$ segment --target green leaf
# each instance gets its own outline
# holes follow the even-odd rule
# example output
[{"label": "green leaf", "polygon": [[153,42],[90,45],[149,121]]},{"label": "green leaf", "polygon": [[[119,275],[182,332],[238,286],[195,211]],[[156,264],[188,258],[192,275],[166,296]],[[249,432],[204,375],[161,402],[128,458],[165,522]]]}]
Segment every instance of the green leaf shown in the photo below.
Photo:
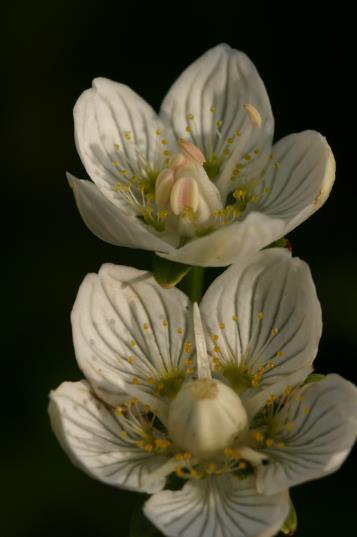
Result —
[{"label": "green leaf", "polygon": [[162,287],[166,288],[170,288],[175,286],[189,273],[192,268],[192,266],[180,263],[173,262],[160,257],[153,253],[152,264],[152,271],[154,276],[156,280]]},{"label": "green leaf", "polygon": [[165,537],[145,516],[142,509],[144,504],[150,496],[146,495],[141,495],[139,500],[132,514],[130,526],[130,530],[129,537]]},{"label": "green leaf", "polygon": [[289,512],[287,517],[280,531],[286,535],[292,535],[296,532],[297,528],[297,515],[292,501],[289,497],[290,507]]},{"label": "green leaf", "polygon": [[323,380],[326,376],[327,375],[316,373],[312,373],[306,378],[305,383],[306,384],[317,382]]}]

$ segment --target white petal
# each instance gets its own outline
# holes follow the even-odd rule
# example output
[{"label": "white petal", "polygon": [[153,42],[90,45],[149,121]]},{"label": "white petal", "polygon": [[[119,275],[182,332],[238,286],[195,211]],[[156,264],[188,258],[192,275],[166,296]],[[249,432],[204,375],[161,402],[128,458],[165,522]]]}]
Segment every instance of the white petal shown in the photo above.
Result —
[{"label": "white petal", "polygon": [[[160,287],[150,273],[127,267],[108,264],[102,266],[98,274],[88,274],[80,287],[72,313],[72,322],[75,351],[79,366],[97,391],[110,403],[115,404],[123,397],[122,383],[131,384],[144,393],[155,394],[155,383],[168,374],[179,371],[184,372],[184,360],[191,357],[194,346],[194,339],[190,320],[189,301],[185,294],[175,288],[167,290]],[[188,350],[185,344],[189,340],[192,347]]]},{"label": "white petal", "polygon": [[[187,139],[201,149],[208,161],[214,154],[221,157],[225,148],[229,147],[230,157],[225,157],[225,165],[238,160],[246,153],[258,147],[270,146],[273,132],[273,119],[269,100],[264,86],[253,64],[246,55],[223,44],[209,50],[185,70],[172,86],[163,102],[160,114],[162,118],[171,124],[177,137]],[[245,108],[247,104],[253,105],[261,117],[262,123],[259,128],[251,119]],[[230,171],[226,178],[220,179],[221,187],[229,179]],[[231,138],[233,140],[227,147],[227,140]],[[236,136],[235,131],[239,131],[240,135]]]},{"label": "white petal", "polygon": [[90,181],[80,180],[68,174],[68,179],[73,190],[77,206],[85,223],[92,232],[101,239],[112,244],[134,248],[140,248],[148,250],[157,250],[167,252],[172,250],[171,246],[157,235],[153,228],[147,226],[141,222],[133,213],[132,209],[124,206],[119,207],[102,194],[95,184],[91,183]]},{"label": "white petal", "polygon": [[155,494],[144,504],[144,513],[167,537],[269,537],[275,534],[280,528],[288,512],[289,506],[287,493],[267,497],[258,495],[255,488],[253,479],[239,480],[231,475],[188,482],[180,491],[165,490]]},{"label": "white petal", "polygon": [[199,307],[195,301],[193,308],[193,317],[194,325],[195,341],[196,351],[197,371],[197,375],[199,379],[206,378],[210,379],[212,376],[208,358],[205,337],[203,329],[202,324]]},{"label": "white petal", "polygon": [[102,189],[105,194],[112,191],[115,184],[121,177],[119,170],[125,169],[129,174],[143,176],[143,163],[152,168],[163,161],[162,149],[158,137],[154,134],[161,124],[154,110],[140,97],[128,87],[104,78],[98,78],[93,81],[92,88],[84,91],[78,100],[74,109],[75,135],[77,149],[88,174],[95,183]]},{"label": "white petal", "polygon": [[[274,384],[286,376],[311,365],[316,353],[322,327],[320,306],[308,266],[298,258],[292,258],[287,249],[273,248],[261,252],[232,266],[216,279],[207,291],[201,302],[201,314],[209,335],[218,335],[214,342],[209,336],[208,347],[210,354],[214,354],[214,348],[218,346],[220,351],[216,354],[222,363],[233,362],[244,367],[250,375],[265,367],[258,384],[263,387]],[[251,388],[252,394],[257,388]]]},{"label": "white petal", "polygon": [[170,260],[191,265],[196,265],[206,267],[223,267],[238,261],[254,254],[264,247],[270,244],[284,235],[285,224],[284,220],[276,219],[259,212],[250,212],[244,220],[228,225],[224,226],[213,232],[205,236],[193,239],[182,247],[172,250],[168,253],[156,252],[160,256]]},{"label": "white petal", "polygon": [[[87,382],[83,381],[74,383],[66,382],[50,394],[50,399],[49,411],[52,427],[61,445],[73,463],[92,477],[111,485],[127,489],[151,493],[162,489],[165,483],[165,478],[162,474],[161,469],[167,462],[167,458],[163,456],[150,454],[132,444],[120,436],[123,430],[113,410],[105,405],[93,395]],[[157,471],[157,479],[154,478]]]},{"label": "white petal", "polygon": [[265,494],[273,494],[279,491],[300,483],[321,477],[337,470],[347,456],[355,441],[357,432],[357,390],[355,386],[337,375],[328,375],[325,379],[305,386],[293,393],[284,408],[276,417],[274,422],[278,432],[274,436],[274,440],[283,442],[285,447],[272,447],[262,451],[270,457],[270,465],[259,467],[257,475],[257,488]]},{"label": "white petal", "polygon": [[258,204],[258,209],[275,218],[285,219],[286,223],[285,233],[289,232],[306,219],[325,202],[331,190],[335,177],[335,161],[331,150],[324,137],[314,131],[305,131],[300,133],[287,136],[273,146],[273,159],[269,164],[265,172],[264,187],[268,189]]}]

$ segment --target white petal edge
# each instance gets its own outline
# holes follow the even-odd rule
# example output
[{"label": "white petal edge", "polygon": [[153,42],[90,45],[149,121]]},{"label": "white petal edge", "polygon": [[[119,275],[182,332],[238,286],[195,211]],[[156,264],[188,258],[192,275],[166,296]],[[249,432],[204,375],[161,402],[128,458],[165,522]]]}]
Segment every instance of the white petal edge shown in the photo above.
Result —
[{"label": "white petal edge", "polygon": [[[316,354],[322,329],[321,309],[308,265],[298,258],[293,258],[287,249],[271,248],[262,251],[247,259],[243,259],[230,267],[212,283],[202,299],[200,308],[207,335],[208,354],[215,355],[214,349],[218,347],[221,351],[216,355],[222,363],[232,362],[238,365],[243,364],[250,374],[265,366],[269,367],[261,376],[260,384],[262,388],[277,382],[301,368],[310,367]],[[219,337],[212,341],[212,333]],[[254,394],[257,388],[249,390]]]},{"label": "white petal edge", "polygon": [[271,537],[279,530],[288,513],[289,506],[287,493],[267,497],[258,495],[255,489],[253,479],[239,480],[232,475],[208,478],[198,481],[190,481],[179,491],[165,490],[155,494],[144,504],[144,513],[151,521],[155,525],[168,537]]},{"label": "white petal edge", "polygon": [[172,246],[156,235],[154,229],[147,226],[140,222],[130,207],[119,207],[111,202],[108,198],[104,196],[97,186],[89,181],[78,179],[68,173],[67,175],[70,185],[73,190],[76,203],[82,218],[87,227],[99,238],[111,244],[133,248],[139,248],[147,250],[156,250],[165,252],[169,252],[173,250]]},{"label": "white petal edge", "polygon": [[[191,358],[194,348],[194,338],[191,318],[192,314],[189,300],[184,293],[175,288],[163,289],[156,282],[150,273],[129,267],[106,264],[101,267],[98,274],[88,274],[80,286],[71,316],[74,345],[78,364],[97,392],[108,402],[112,404],[120,403],[125,395],[125,385],[134,387],[138,392],[155,396],[155,382],[171,372],[184,371],[184,360]],[[164,405],[163,401],[157,397],[156,407],[161,402],[160,412]],[[187,349],[186,341],[191,341],[191,349]],[[133,396],[132,387],[127,395]]]},{"label": "white petal edge", "polygon": [[[190,141],[200,148],[207,158],[222,154],[229,138],[233,140],[228,146],[230,156],[226,159],[224,172],[217,183],[221,191],[225,190],[235,162],[254,149],[259,148],[270,147],[273,133],[274,122],[268,97],[263,83],[254,65],[245,54],[231,48],[224,43],[209,50],[188,67],[179,77],[168,92],[162,104],[160,115],[164,120],[172,125],[174,132],[179,139],[190,137]],[[246,110],[247,105],[253,106],[259,113],[263,124],[259,127],[252,122]],[[238,137],[235,132],[239,131]]]},{"label": "white petal edge", "polygon": [[172,261],[205,267],[223,267],[229,265],[254,254],[266,246],[270,244],[284,235],[285,224],[284,220],[272,218],[259,212],[250,212],[244,220],[225,226],[203,237],[200,237],[192,240],[182,247],[172,250],[169,253],[155,252],[160,256]]},{"label": "white petal edge", "polygon": [[286,447],[278,448],[268,448],[262,451],[270,458],[270,465],[259,467],[257,471],[257,489],[264,494],[274,494],[289,487],[327,475],[337,470],[341,465],[350,451],[356,439],[357,431],[357,388],[350,382],[337,375],[333,374],[317,382],[305,385],[293,394],[283,410],[276,416],[276,423],[280,425],[281,431],[276,437],[276,441],[283,441]]},{"label": "white petal edge", "polygon": [[165,477],[160,470],[167,465],[167,457],[150,454],[121,438],[120,434],[123,429],[120,425],[113,409],[105,405],[95,397],[87,381],[74,382],[65,382],[50,394],[49,414],[53,430],[61,446],[75,465],[92,477],[112,486],[143,492],[152,493],[162,489],[165,483]]},{"label": "white petal edge", "polygon": [[287,136],[275,144],[272,151],[273,159],[265,170],[264,187],[268,189],[258,204],[258,209],[275,218],[282,218],[286,221],[285,234],[296,227],[322,206],[330,194],[335,178],[335,162],[333,154],[325,138],[316,131],[305,131]]},{"label": "white petal edge", "polygon": [[115,184],[121,177],[119,169],[125,169],[129,174],[141,176],[142,166],[142,161],[154,169],[158,154],[160,158],[158,162],[163,163],[163,155],[158,150],[161,143],[154,131],[163,127],[154,110],[138,95],[127,86],[104,78],[95,78],[92,88],[83,92],[77,101],[74,109],[75,139],[77,149],[88,174],[105,195],[111,196]]}]

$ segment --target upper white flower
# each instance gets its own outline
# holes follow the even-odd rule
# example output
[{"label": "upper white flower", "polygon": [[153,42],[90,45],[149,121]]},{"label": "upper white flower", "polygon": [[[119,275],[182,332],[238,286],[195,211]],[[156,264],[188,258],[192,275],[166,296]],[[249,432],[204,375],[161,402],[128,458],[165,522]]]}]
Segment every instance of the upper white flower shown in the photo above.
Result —
[{"label": "upper white flower", "polygon": [[[289,507],[287,490],[290,486],[325,475],[337,469],[346,457],[355,439],[357,427],[357,396],[355,386],[335,374],[315,383],[303,383],[311,370],[321,332],[321,311],[307,264],[280,249],[270,249],[232,266],[211,285],[199,306],[192,307],[187,297],[177,289],[163,290],[149,273],[126,267],[105,264],[97,274],[89,274],[81,285],[72,314],[73,334],[77,360],[88,381],[66,382],[51,394],[50,413],[55,433],[74,463],[95,478],[112,485],[154,494],[145,505],[145,514],[169,537],[269,537],[277,532],[286,518]],[[170,490],[170,475],[176,475],[183,483],[181,490]]]},{"label": "upper white flower", "polygon": [[325,139],[316,131],[307,131],[287,136],[272,146],[274,122],[266,90],[254,66],[246,55],[225,45],[220,45],[207,52],[183,72],[165,97],[159,115],[127,86],[102,78],[95,79],[92,87],[80,96],[74,110],[76,145],[84,166],[93,183],[69,177],[81,215],[88,226],[97,236],[113,244],[151,250],[170,260],[199,266],[225,266],[248,254],[252,254],[283,236],[306,219],[324,203],[330,192],[335,177],[335,165],[332,153]]}]

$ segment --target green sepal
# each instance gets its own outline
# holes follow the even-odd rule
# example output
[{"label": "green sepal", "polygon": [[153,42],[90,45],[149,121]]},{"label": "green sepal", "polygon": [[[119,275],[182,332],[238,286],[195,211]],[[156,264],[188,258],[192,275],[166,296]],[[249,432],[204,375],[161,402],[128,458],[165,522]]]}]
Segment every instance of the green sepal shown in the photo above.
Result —
[{"label": "green sepal", "polygon": [[175,286],[189,273],[192,268],[192,266],[180,263],[173,262],[160,257],[153,253],[152,262],[152,271],[156,281],[164,288],[171,288]]},{"label": "green sepal", "polygon": [[305,383],[306,384],[317,382],[322,380],[326,378],[326,375],[317,373],[312,373],[306,378]]},{"label": "green sepal", "polygon": [[291,252],[291,244],[289,240],[287,238],[283,237],[275,241],[264,248],[264,249],[278,247],[282,248],[286,248],[290,250]]},{"label": "green sepal", "polygon": [[288,515],[283,525],[280,530],[280,531],[286,535],[292,535],[296,532],[298,523],[297,520],[297,515],[292,501],[290,497],[289,500],[290,506]]},{"label": "green sepal", "polygon": [[149,499],[150,495],[142,494],[134,509],[131,517],[129,537],[165,537],[145,516],[143,512],[143,506],[145,502]]}]

